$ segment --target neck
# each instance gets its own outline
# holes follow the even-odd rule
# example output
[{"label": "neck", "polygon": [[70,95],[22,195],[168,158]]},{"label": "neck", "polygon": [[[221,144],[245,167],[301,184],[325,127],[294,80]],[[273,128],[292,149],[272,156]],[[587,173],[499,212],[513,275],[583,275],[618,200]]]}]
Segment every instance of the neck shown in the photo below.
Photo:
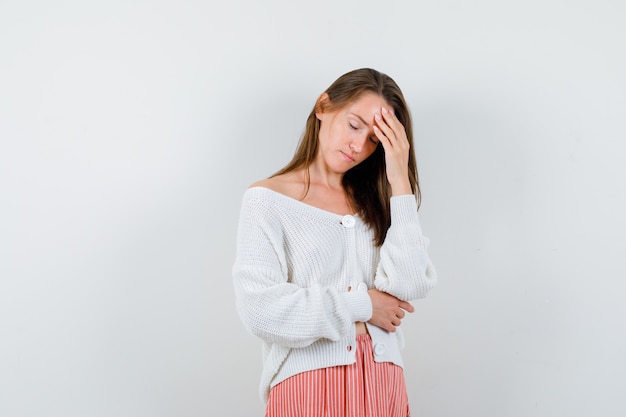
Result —
[{"label": "neck", "polygon": [[343,190],[343,185],[342,181],[343,177],[343,173],[339,173],[331,171],[318,159],[311,164],[308,168],[310,183],[325,187],[332,190]]}]

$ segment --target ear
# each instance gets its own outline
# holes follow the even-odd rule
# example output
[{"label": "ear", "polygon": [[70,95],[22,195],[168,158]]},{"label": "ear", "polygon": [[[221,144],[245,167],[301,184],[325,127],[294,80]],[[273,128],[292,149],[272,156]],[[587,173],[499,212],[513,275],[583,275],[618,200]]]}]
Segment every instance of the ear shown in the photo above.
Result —
[{"label": "ear", "polygon": [[316,116],[318,120],[321,120],[321,116],[330,103],[330,99],[328,94],[324,91],[319,97],[316,103],[315,108]]}]

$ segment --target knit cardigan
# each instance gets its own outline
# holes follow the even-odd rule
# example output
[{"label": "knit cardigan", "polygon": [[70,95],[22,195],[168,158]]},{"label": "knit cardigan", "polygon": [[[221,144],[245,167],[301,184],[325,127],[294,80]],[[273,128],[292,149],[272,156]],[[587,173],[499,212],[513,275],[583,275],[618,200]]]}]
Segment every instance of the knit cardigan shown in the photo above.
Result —
[{"label": "knit cardigan", "polygon": [[[422,235],[414,194],[391,197],[391,224],[382,247],[375,247],[373,232],[358,215],[339,215],[310,205],[263,187],[252,187],[245,192],[240,214],[233,276],[237,310],[246,328],[262,340],[263,364],[259,395],[266,401],[271,387],[297,373],[355,362],[356,321],[366,322],[372,317],[372,306],[367,290],[373,287],[407,301],[424,297],[437,281],[436,272],[427,253],[428,239]],[[400,350],[404,345],[401,328],[391,333],[367,322],[374,349],[375,361],[390,362],[403,366]]]}]

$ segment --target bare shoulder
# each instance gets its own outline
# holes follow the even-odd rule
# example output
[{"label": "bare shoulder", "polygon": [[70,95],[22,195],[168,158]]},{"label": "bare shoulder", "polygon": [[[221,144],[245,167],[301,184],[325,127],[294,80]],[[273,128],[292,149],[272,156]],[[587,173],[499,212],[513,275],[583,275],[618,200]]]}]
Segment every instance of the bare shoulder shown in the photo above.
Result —
[{"label": "bare shoulder", "polygon": [[263,187],[295,199],[301,199],[305,193],[305,185],[301,175],[298,171],[293,171],[288,173],[279,175],[261,180],[251,184],[249,188],[258,187]]}]

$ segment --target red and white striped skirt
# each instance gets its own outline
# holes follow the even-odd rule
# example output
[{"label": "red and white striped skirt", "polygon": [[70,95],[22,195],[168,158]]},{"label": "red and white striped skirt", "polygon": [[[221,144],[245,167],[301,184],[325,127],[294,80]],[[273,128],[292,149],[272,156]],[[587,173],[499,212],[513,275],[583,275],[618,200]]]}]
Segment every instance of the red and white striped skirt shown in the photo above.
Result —
[{"label": "red and white striped skirt", "polygon": [[408,397],[402,368],[390,362],[378,363],[374,361],[371,338],[368,334],[357,335],[356,363],[350,365],[331,367],[301,373],[293,376],[279,383],[270,390],[265,417],[410,417]]}]

